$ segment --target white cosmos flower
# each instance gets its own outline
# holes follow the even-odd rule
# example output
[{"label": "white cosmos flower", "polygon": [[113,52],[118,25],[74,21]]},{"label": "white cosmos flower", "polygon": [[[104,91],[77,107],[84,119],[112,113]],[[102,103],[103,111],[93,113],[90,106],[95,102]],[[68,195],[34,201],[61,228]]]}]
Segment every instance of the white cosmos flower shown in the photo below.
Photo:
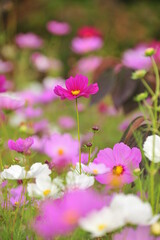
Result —
[{"label": "white cosmos flower", "polygon": [[111,209],[117,213],[120,212],[122,217],[127,225],[129,222],[130,224],[139,225],[149,225],[157,221],[159,217],[159,215],[157,215],[153,217],[151,205],[147,202],[143,202],[138,196],[131,194],[126,195],[122,194],[117,194],[113,199],[110,205]]},{"label": "white cosmos flower", "polygon": [[36,178],[43,175],[48,176],[51,172],[47,164],[37,163],[36,163],[32,165],[29,171],[26,171],[25,168],[18,165],[10,165],[12,166],[7,169],[4,169],[2,173],[1,174],[1,178],[3,179],[7,179],[16,180],[21,179]]},{"label": "white cosmos flower", "polygon": [[92,176],[87,176],[86,174],[82,173],[80,174],[76,171],[69,171],[67,174],[66,178],[67,188],[70,189],[78,188],[81,189],[86,189],[90,187],[94,184],[94,177]]},{"label": "white cosmos flower", "polygon": [[36,183],[29,183],[27,187],[27,190],[30,197],[35,197],[46,198],[50,197],[57,198],[59,196],[59,192],[60,190],[54,182],[49,176],[41,176],[37,178],[36,179]]},{"label": "white cosmos flower", "polygon": [[117,213],[108,207],[104,207],[104,208],[98,211],[91,212],[91,213],[84,218],[81,218],[79,222],[80,227],[86,231],[90,232],[93,238],[94,237],[99,237],[104,236],[107,232],[111,232],[123,226],[124,224],[123,217],[122,219],[121,215],[119,211],[117,215]]},{"label": "white cosmos flower", "polygon": [[[153,143],[154,135],[151,135],[150,137],[149,135],[144,143],[143,148],[145,156],[151,161],[153,161]],[[155,140],[154,155],[154,162],[156,163],[160,162],[160,137],[157,135],[155,135]]]}]

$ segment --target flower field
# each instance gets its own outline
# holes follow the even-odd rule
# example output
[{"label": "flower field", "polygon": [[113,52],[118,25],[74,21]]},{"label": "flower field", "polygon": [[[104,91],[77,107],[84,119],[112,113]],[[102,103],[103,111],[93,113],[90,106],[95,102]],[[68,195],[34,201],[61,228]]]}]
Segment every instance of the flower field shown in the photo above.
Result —
[{"label": "flower field", "polygon": [[0,240],[61,240],[65,239],[78,240],[160,240],[160,104],[160,51],[159,16],[160,4],[156,1],[136,1],[72,0],[37,0],[9,1],[1,0],[0,5],[0,146]]}]

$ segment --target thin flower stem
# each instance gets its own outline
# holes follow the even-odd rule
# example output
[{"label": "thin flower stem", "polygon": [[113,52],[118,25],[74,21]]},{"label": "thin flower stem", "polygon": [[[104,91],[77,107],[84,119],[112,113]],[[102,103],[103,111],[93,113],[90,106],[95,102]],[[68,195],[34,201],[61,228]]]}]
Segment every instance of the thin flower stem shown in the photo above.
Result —
[{"label": "thin flower stem", "polygon": [[78,101],[76,97],[76,106],[77,120],[78,135],[79,147],[79,161],[80,175],[81,173],[81,149],[80,134],[79,119],[78,105]]},{"label": "thin flower stem", "polygon": [[88,161],[87,165],[89,165],[91,159],[91,155],[92,149],[90,146],[89,149]]},{"label": "thin flower stem", "polygon": [[154,94],[154,93],[150,86],[149,86],[145,80],[146,79],[141,79],[142,82],[145,87],[151,95],[153,98]]}]

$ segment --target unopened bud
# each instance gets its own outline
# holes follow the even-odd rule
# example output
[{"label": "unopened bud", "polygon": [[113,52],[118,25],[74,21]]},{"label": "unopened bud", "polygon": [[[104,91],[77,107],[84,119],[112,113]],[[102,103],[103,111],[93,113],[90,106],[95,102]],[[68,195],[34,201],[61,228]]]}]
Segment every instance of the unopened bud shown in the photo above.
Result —
[{"label": "unopened bud", "polygon": [[158,236],[156,235],[160,235],[160,223],[158,222],[154,223],[151,227],[151,232],[152,234]]},{"label": "unopened bud", "polygon": [[92,143],[90,142],[85,145],[89,148],[92,147]]},{"label": "unopened bud", "polygon": [[135,80],[144,78],[144,77],[146,74],[147,73],[146,70],[142,69],[140,70],[138,70],[132,73],[132,79]]},{"label": "unopened bud", "polygon": [[155,54],[155,49],[153,48],[147,48],[145,51],[145,55],[146,57],[150,57]]},{"label": "unopened bud", "polygon": [[99,131],[99,127],[98,126],[94,126],[93,128],[92,126],[92,130],[95,132]]},{"label": "unopened bud", "polygon": [[146,92],[142,92],[144,93],[141,93],[136,96],[135,96],[134,100],[138,102],[145,100],[148,96],[148,93]]}]

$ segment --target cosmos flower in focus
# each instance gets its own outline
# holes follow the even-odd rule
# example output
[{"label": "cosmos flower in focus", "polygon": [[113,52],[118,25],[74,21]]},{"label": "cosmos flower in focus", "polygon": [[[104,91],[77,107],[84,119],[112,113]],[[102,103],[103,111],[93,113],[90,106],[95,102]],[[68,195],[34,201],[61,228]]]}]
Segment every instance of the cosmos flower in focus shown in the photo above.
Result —
[{"label": "cosmos flower in focus", "polygon": [[18,46],[18,47],[23,48],[35,49],[41,47],[43,44],[43,40],[37,35],[33,33],[29,32],[30,33],[21,33],[16,36],[15,41]]},{"label": "cosmos flower in focus", "polygon": [[47,30],[51,33],[55,35],[64,36],[62,35],[67,35],[71,30],[70,25],[66,22],[51,21],[47,23]]},{"label": "cosmos flower in focus", "polygon": [[98,164],[103,163],[109,170],[107,173],[96,176],[96,180],[102,184],[106,184],[108,188],[121,187],[125,184],[128,184],[134,181],[135,178],[134,173],[134,169],[139,168],[139,162],[140,164],[142,158],[141,153],[139,149],[135,147],[131,149],[126,145],[123,143],[118,143],[113,147],[113,151],[111,148],[107,148],[99,152],[96,159],[95,158],[94,163]]},{"label": "cosmos flower in focus", "polygon": [[66,99],[72,100],[84,96],[82,97],[88,98],[89,96],[97,93],[99,89],[97,83],[91,84],[88,87],[88,79],[86,76],[80,75],[76,75],[75,77],[71,77],[69,78],[65,81],[66,89],[60,86],[59,85],[54,88],[54,93],[61,97],[62,100],[68,98]]}]

